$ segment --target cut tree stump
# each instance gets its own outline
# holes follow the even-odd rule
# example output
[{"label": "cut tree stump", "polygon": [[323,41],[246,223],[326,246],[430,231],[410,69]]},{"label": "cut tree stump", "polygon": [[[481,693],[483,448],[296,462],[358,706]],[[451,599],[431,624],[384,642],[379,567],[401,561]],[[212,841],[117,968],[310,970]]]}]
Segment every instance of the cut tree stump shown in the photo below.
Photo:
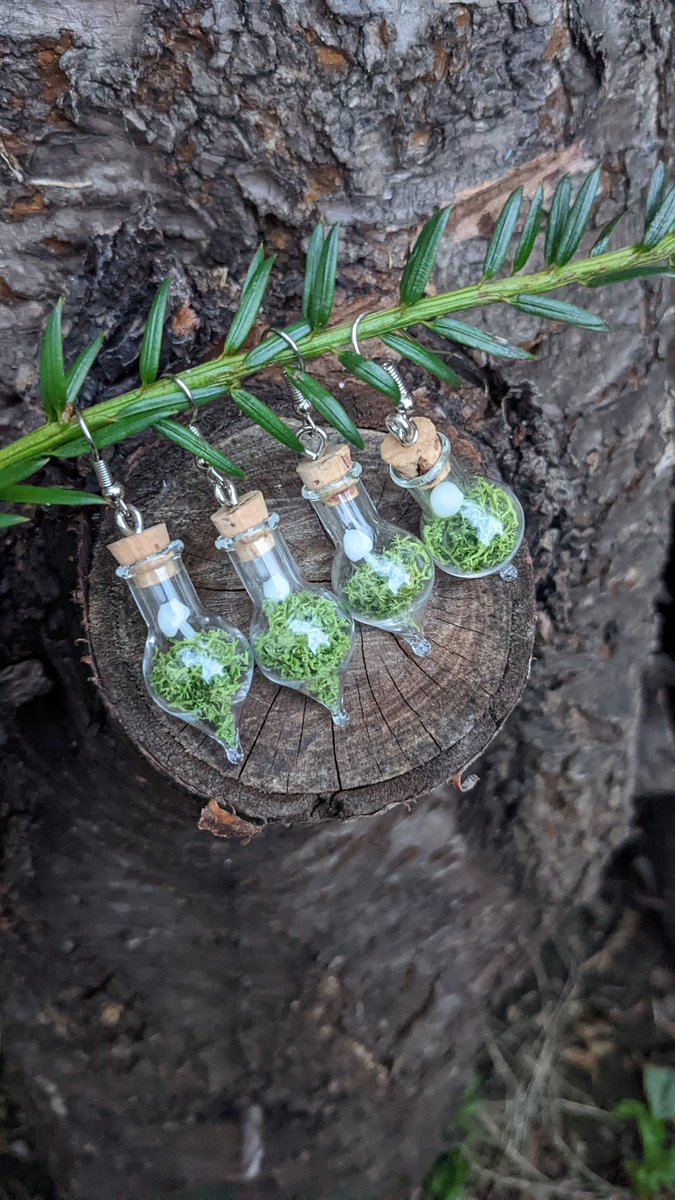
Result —
[{"label": "cut tree stump", "polygon": [[[145,691],[140,670],[146,629],[125,586],[116,579],[106,545],[113,537],[112,520],[105,519],[94,551],[88,617],[92,655],[105,702],[141,752],[179,784],[210,801],[202,823],[213,832],[249,836],[257,825],[229,820],[222,806],[253,822],[276,820],[301,822],[336,816],[344,818],[373,814],[400,802],[413,802],[452,777],[458,784],[462,771],[480,755],[518,702],[527,678],[534,633],[534,609],[530,556],[524,547],[517,558],[518,580],[507,584],[497,576],[471,581],[456,581],[439,571],[424,626],[434,651],[420,660],[390,633],[359,625],[344,696],[351,721],[345,729],[335,729],[327,710],[288,688],[277,687],[257,672],[240,723],[245,760],[232,766],[212,739],[154,707]],[[210,514],[217,506],[192,460],[161,445],[136,455],[129,476],[129,494],[140,507],[148,525],[164,519],[172,535],[186,539],[185,561],[204,606],[248,632],[251,604],[226,555],[216,550]],[[255,427],[220,442],[282,517],[281,528],[309,581],[329,585],[332,549],[309,504],[302,497],[291,454]],[[379,455],[380,434],[367,430],[362,460],[366,483],[385,518],[415,531],[420,513],[413,501],[391,483]]]}]

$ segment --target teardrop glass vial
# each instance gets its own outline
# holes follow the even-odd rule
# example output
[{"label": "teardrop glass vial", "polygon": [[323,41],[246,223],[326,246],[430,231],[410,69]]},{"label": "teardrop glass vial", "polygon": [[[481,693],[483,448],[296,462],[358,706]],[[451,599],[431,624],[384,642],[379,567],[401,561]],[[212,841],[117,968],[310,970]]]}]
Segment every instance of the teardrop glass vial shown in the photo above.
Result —
[{"label": "teardrop glass vial", "polygon": [[179,539],[171,542],[165,525],[158,525],[108,546],[118,563],[117,575],[125,580],[148,628],[142,666],[145,685],[153,701],[167,713],[202,730],[222,746],[230,763],[241,762],[243,757],[238,727],[238,713],[249,690],[253,671],[253,657],[248,641],[240,631],[217,616],[203,609],[182,559],[183,544]]},{"label": "teardrop glass vial", "polygon": [[524,514],[517,497],[504,483],[460,467],[453,457],[448,439],[423,417],[417,421],[426,438],[433,439],[433,454],[418,448],[422,467],[431,460],[431,465],[419,474],[406,474],[412,460],[404,463],[401,447],[383,447],[383,456],[388,463],[393,482],[413,495],[422,510],[420,526],[422,540],[439,568],[450,575],[465,579],[478,578],[498,573],[506,582],[515,579],[518,573],[513,561],[522,543],[524,534]]},{"label": "teardrop glass vial", "polygon": [[309,500],[336,548],[332,569],[332,586],[356,621],[392,632],[406,642],[414,653],[421,656],[430,653],[432,646],[423,633],[423,616],[434,584],[434,567],[431,554],[417,537],[382,519],[361,479],[362,466],[352,461],[348,447],[343,445],[318,459],[300,464],[298,471],[303,481],[302,496]]},{"label": "teardrop glass vial", "polygon": [[351,616],[331,591],[311,584],[304,578],[279,528],[279,514],[269,514],[263,495],[256,491],[244,496],[236,507],[222,509],[211,517],[220,534],[215,546],[227,552],[253,603],[253,612],[250,629],[251,642],[256,663],[264,675],[273,682],[297,690],[327,708],[336,727],[344,725],[350,720],[343,702],[344,676],[353,650],[354,626]]}]

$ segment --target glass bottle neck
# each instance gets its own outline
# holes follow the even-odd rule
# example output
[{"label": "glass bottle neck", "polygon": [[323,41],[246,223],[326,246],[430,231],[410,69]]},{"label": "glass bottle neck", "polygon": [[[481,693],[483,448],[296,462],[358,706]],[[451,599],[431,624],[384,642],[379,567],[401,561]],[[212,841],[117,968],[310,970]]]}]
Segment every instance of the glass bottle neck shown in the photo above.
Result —
[{"label": "glass bottle neck", "polygon": [[268,601],[281,601],[294,592],[302,591],[307,587],[296,562],[282,534],[275,528],[266,531],[253,541],[221,546],[221,538],[216,544],[221,548],[226,548],[239,577],[255,605],[261,606]]},{"label": "glass bottle neck", "polygon": [[[133,570],[125,578],[139,610],[150,630],[157,631],[168,637],[180,636],[191,637],[195,633],[190,627],[190,617],[197,615],[201,615],[203,611],[193,584],[186,570],[179,558],[172,563],[175,572],[164,578],[141,587],[138,577],[134,578]],[[148,578],[141,575],[140,579]]]},{"label": "glass bottle neck", "polygon": [[399,486],[412,493],[426,515],[435,515],[431,503],[431,497],[436,487],[445,483],[453,485],[456,502],[468,492],[471,486],[471,476],[457,462],[453,456],[450,443],[446,436],[439,431],[438,435],[441,446],[441,451],[437,460],[424,475],[409,478],[400,474],[390,465],[390,474],[393,481]]},{"label": "glass bottle neck", "polygon": [[351,472],[345,481],[345,488],[336,492],[334,487],[315,493],[303,489],[303,493],[310,501],[322,524],[336,546],[342,546],[345,532],[349,530],[357,530],[366,534],[374,541],[376,528],[380,521],[376,508],[368,492],[358,477],[351,479]]}]

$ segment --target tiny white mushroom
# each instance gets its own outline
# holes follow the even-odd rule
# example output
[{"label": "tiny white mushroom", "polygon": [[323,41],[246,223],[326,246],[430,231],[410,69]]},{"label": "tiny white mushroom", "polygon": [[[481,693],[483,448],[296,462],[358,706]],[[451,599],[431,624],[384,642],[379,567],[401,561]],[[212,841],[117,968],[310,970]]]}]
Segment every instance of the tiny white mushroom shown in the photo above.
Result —
[{"label": "tiny white mushroom", "polygon": [[263,594],[267,600],[276,601],[283,601],[290,593],[291,589],[288,581],[281,573],[273,573],[263,584]]},{"label": "tiny white mushroom", "polygon": [[374,543],[372,538],[369,534],[362,530],[356,529],[350,529],[345,532],[343,540],[343,546],[345,554],[350,561],[357,562],[364,558],[372,551]]},{"label": "tiny white mushroom", "polygon": [[432,491],[430,497],[430,503],[432,510],[436,516],[444,518],[452,517],[458,513],[464,501],[464,493],[452,482],[447,480],[438,484]]},{"label": "tiny white mushroom", "polygon": [[195,632],[191,627],[187,619],[190,615],[190,609],[175,597],[161,604],[157,614],[157,623],[162,633],[169,638],[173,638],[179,630],[186,637],[194,636]]}]

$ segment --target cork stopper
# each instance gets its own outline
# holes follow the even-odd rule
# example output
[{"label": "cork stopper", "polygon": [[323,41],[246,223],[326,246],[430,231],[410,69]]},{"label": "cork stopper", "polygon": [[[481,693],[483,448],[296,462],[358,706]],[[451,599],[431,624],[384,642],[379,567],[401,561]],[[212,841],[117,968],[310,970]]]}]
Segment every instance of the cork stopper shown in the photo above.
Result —
[{"label": "cork stopper", "polygon": [[338,504],[357,495],[357,488],[352,484],[340,490],[339,483],[353,467],[351,453],[347,444],[342,444],[315,460],[304,460],[296,468],[304,486],[311,491],[325,491],[322,500],[330,504]]},{"label": "cork stopper", "polygon": [[[426,474],[438,460],[441,453],[441,445],[434,423],[427,417],[414,417],[418,432],[418,436],[414,444],[404,445],[393,434],[386,434],[381,445],[381,456],[384,462],[393,467],[396,472],[409,479]],[[433,487],[451,471],[449,464],[434,480]]]},{"label": "cork stopper", "polygon": [[[265,499],[260,491],[256,490],[245,494],[235,507],[224,506],[211,516],[211,520],[220,534],[228,538],[236,537],[259,525],[268,518],[269,513]],[[233,550],[242,561],[249,561],[263,554],[272,548],[275,543],[274,535],[270,529],[253,535],[250,539],[243,536]]]},{"label": "cork stopper", "polygon": [[124,537],[109,544],[107,548],[119,564],[123,566],[138,565],[133,574],[134,583],[143,588],[163,582],[176,574],[181,567],[172,555],[156,559],[144,566],[144,560],[159,553],[168,547],[171,541],[166,524],[162,523],[153,526],[139,533]]}]

